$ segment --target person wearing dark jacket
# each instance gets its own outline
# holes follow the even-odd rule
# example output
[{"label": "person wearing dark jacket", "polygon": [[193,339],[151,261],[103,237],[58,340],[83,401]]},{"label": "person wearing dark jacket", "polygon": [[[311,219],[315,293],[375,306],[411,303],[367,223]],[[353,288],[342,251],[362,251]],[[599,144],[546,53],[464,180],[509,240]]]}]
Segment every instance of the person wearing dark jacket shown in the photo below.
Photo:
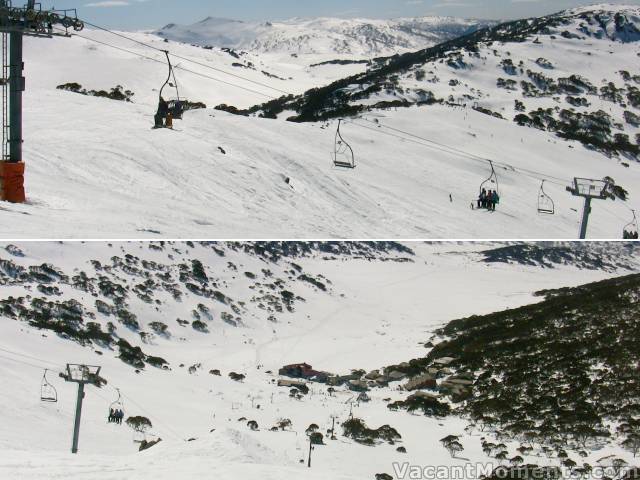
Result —
[{"label": "person wearing dark jacket", "polygon": [[492,196],[492,211],[495,211],[496,209],[496,205],[499,204],[500,199],[499,195],[497,191],[493,191]]},{"label": "person wearing dark jacket", "polygon": [[486,197],[486,208],[491,211],[494,199],[493,198],[493,192],[490,190],[489,190]]},{"label": "person wearing dark jacket", "polygon": [[487,193],[485,189],[482,189],[482,191],[478,199],[477,206],[478,204],[478,209],[483,208],[487,207],[486,206]]},{"label": "person wearing dark jacket", "polygon": [[155,116],[155,127],[160,128],[164,127],[164,123],[167,116],[169,110],[168,103],[161,96],[160,98],[157,112]]}]

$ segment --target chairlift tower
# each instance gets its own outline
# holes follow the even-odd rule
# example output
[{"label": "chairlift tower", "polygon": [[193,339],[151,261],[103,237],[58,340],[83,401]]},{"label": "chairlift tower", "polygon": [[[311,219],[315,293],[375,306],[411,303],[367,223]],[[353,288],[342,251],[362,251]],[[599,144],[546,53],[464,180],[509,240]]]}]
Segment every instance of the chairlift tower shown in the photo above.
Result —
[{"label": "chairlift tower", "polygon": [[610,187],[609,183],[604,180],[597,180],[582,178],[575,178],[573,186],[567,187],[567,190],[575,196],[584,197],[584,206],[580,232],[580,239],[586,239],[589,216],[591,212],[591,203],[592,199],[604,200],[611,198]]},{"label": "chairlift tower", "polygon": [[84,386],[87,384],[97,384],[99,380],[98,376],[101,369],[99,366],[92,366],[80,364],[67,364],[66,371],[64,378],[67,382],[78,383],[78,389],[74,425],[72,449],[72,453],[76,454],[78,451],[80,424],[84,395]]},{"label": "chairlift tower", "polygon": [[[22,95],[25,89],[23,53],[23,36],[43,38],[51,38],[55,36],[70,37],[68,30],[81,31],[85,26],[77,17],[76,9],[58,10],[43,10],[41,4],[33,0],[27,0],[27,4],[21,7],[14,7],[11,0],[0,0],[0,27],[2,58],[2,77],[0,81],[2,88],[2,150],[0,162],[0,199],[16,203],[24,203],[26,199],[24,187],[24,163],[22,155],[23,134],[22,129]],[[54,28],[59,25],[63,28]]]},{"label": "chairlift tower", "polygon": [[309,447],[308,462],[307,464],[308,468],[311,468],[311,461],[312,453],[314,449],[313,440],[311,435],[309,438]]},{"label": "chairlift tower", "polygon": [[331,433],[331,440],[336,440],[335,433],[335,425],[336,415],[331,415],[332,422]]}]

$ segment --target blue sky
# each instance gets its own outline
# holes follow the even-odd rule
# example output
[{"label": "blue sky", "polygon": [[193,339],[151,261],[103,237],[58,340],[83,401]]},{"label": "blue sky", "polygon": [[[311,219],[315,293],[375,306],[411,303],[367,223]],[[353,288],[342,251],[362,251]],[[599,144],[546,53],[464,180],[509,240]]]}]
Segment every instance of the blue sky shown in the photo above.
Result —
[{"label": "blue sky", "polygon": [[[491,19],[507,19],[542,15],[570,7],[595,3],[594,1],[572,0],[78,0],[42,0],[43,7],[48,8],[54,5],[59,8],[77,7],[80,16],[105,26],[127,29],[155,28],[170,23],[193,23],[208,16],[232,18],[242,20],[276,20],[294,17],[334,16],[347,17],[389,18],[405,16],[447,15]],[[610,0],[609,3],[640,5],[640,0]]]}]

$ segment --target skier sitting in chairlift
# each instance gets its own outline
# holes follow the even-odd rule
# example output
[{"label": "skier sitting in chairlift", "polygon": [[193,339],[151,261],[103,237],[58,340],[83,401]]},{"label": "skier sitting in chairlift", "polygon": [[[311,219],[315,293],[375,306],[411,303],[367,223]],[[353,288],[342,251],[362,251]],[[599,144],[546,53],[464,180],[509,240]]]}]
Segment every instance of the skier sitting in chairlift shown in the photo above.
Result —
[{"label": "skier sitting in chairlift", "polygon": [[110,409],[110,412],[108,418],[108,422],[111,423],[121,424],[123,419],[124,415],[123,411],[119,409]]},{"label": "skier sitting in chairlift", "polygon": [[492,211],[496,211],[496,205],[500,202],[500,198],[497,191],[493,190],[495,191],[490,192],[491,200],[489,205],[489,209]]},{"label": "skier sitting in chairlift", "polygon": [[477,203],[478,209],[482,208],[486,208],[487,202],[487,193],[486,189],[483,188]]},{"label": "skier sitting in chairlift", "polygon": [[494,190],[487,190],[483,188],[478,199],[477,203],[478,209],[482,208],[487,209],[490,211],[495,211],[496,207],[500,200],[499,194]]},{"label": "skier sitting in chairlift", "polygon": [[165,120],[169,111],[168,103],[163,99],[165,98],[160,97],[158,108],[157,112],[155,116],[155,128],[161,128],[165,126]]}]

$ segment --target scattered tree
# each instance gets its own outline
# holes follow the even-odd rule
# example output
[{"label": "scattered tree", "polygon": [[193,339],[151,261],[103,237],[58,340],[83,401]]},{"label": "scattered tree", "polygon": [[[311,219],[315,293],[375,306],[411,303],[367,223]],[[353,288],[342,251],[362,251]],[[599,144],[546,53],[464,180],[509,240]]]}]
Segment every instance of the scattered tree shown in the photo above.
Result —
[{"label": "scattered tree", "polygon": [[230,372],[228,375],[231,379],[238,382],[241,382],[247,377],[243,374],[239,374],[235,372]]},{"label": "scattered tree", "polygon": [[622,444],[623,447],[632,453],[635,458],[640,450],[640,434],[636,433],[631,433],[624,441]]},{"label": "scattered tree", "polygon": [[258,423],[254,420],[250,420],[249,422],[248,420],[247,426],[253,431],[257,431],[259,427]]},{"label": "scattered tree", "polygon": [[464,449],[460,441],[460,437],[452,435],[450,435],[440,440],[441,443],[454,459],[458,453],[463,451]]},{"label": "scattered tree", "polygon": [[148,418],[141,416],[133,416],[135,417],[130,417],[126,419],[126,424],[136,432],[144,434],[150,429],[152,428],[152,422]]},{"label": "scattered tree", "polygon": [[282,418],[278,420],[277,425],[278,428],[283,431],[292,426],[292,423],[290,419],[286,418]]}]

